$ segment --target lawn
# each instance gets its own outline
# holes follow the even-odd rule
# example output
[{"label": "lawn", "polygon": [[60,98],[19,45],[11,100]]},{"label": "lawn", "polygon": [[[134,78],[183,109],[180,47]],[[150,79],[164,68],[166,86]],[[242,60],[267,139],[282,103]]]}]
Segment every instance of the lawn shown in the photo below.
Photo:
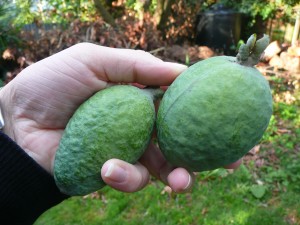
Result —
[{"label": "lawn", "polygon": [[227,225],[231,224],[238,225],[293,225],[300,224],[300,131],[300,104],[299,75],[286,77],[281,74],[274,74],[268,77],[272,88],[274,100],[274,112],[269,126],[260,143],[245,157],[243,165],[235,171],[220,169],[208,172],[199,173],[194,187],[190,193],[178,195],[169,192],[165,186],[156,180],[152,180],[148,186],[140,192],[129,194],[119,192],[107,187],[96,193],[83,197],[73,197],[46,212],[36,221],[35,225],[51,224],[56,225],[92,225],[96,224],[119,225],[144,225],[199,225]]},{"label": "lawn", "polygon": [[154,180],[145,190],[132,194],[126,194],[115,191],[109,188],[105,188],[96,195],[90,195],[84,198],[80,197],[74,197],[53,208],[40,217],[40,219],[34,225],[49,224],[87,224],[91,225],[95,224],[106,224],[110,225],[117,224],[130,225],[141,224],[161,224],[165,225],[186,224],[203,224],[207,225],[234,224],[252,224],[263,225],[299,224],[300,220],[300,211],[299,207],[300,197],[299,192],[283,185],[280,190],[275,190],[271,188],[267,187],[263,196],[257,196],[259,191],[257,183],[254,177],[246,166],[242,166],[234,173],[229,173],[223,170],[206,180],[199,178],[192,192],[187,194],[173,196],[164,191],[164,186]]}]

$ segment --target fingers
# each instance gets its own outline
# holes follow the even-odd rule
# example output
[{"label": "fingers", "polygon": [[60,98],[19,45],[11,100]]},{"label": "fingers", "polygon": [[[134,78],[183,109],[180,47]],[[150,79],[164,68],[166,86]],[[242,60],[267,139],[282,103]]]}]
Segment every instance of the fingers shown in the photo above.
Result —
[{"label": "fingers", "polygon": [[226,169],[236,169],[242,164],[243,160],[244,159],[239,159],[239,160],[235,162],[224,167]]},{"label": "fingers", "polygon": [[[145,165],[138,163],[134,165],[128,163],[121,160],[115,159],[108,160],[103,166],[101,170],[101,175],[104,182],[113,188],[120,191],[127,192],[133,192],[138,191],[145,187],[149,182],[150,176],[149,171],[156,177],[167,185],[169,185],[174,192],[178,193],[182,193],[188,191],[192,186],[194,182],[194,175],[192,172],[191,174],[186,170],[182,168],[175,168],[166,162],[162,155],[160,151],[158,153],[154,144],[151,144],[151,148],[148,149],[146,154],[142,157],[143,159],[141,160]],[[145,159],[148,157],[148,160]]]},{"label": "fingers", "polygon": [[169,185],[174,192],[181,193],[188,191],[192,186],[194,182],[194,174],[190,172],[183,168],[176,168],[168,163],[163,156],[160,150],[155,144],[151,143],[148,148],[140,159],[140,161],[149,171],[152,175],[163,182],[167,185]]},{"label": "fingers", "polygon": [[182,168],[177,168],[170,172],[170,173],[167,178],[168,183],[172,190],[177,193],[184,193],[188,191],[192,188],[194,181],[195,177],[193,173],[190,173],[186,170]]},{"label": "fingers", "polygon": [[184,70],[188,67],[176,63],[164,62],[158,58],[146,52],[138,50],[110,48],[88,43],[81,43],[70,48],[65,52],[70,55],[71,55],[88,68],[93,71],[99,80],[117,83],[121,82],[128,83],[139,83],[145,85],[158,85],[156,86],[170,85],[175,78]]},{"label": "fingers", "polygon": [[133,192],[138,191],[145,187],[149,182],[150,176],[147,169],[139,163],[133,165],[118,159],[111,159],[106,162],[103,166],[101,170],[101,175],[104,182],[113,188],[120,191],[127,192]]},{"label": "fingers", "polygon": [[[184,193],[190,191],[194,183],[195,179],[195,174],[183,168],[176,168],[167,163],[159,149],[152,143],[149,147],[139,161],[142,163],[138,163],[134,165],[128,163],[121,160],[115,159],[108,160],[103,166],[101,170],[101,174],[102,178],[106,184],[117,190],[125,192],[135,192],[140,190],[144,188],[149,182],[150,176],[149,172],[154,176],[170,187],[175,193]],[[242,158],[241,160],[224,167],[227,169],[236,169],[242,162]]]}]

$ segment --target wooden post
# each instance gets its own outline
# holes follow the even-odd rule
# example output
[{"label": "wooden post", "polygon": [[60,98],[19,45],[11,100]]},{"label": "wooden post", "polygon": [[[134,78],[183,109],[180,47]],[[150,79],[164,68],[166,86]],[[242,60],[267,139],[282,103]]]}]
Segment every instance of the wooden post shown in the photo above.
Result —
[{"label": "wooden post", "polygon": [[296,12],[296,20],[293,34],[292,41],[292,46],[295,46],[296,45],[299,34],[300,26],[300,6],[295,8],[294,8]]}]

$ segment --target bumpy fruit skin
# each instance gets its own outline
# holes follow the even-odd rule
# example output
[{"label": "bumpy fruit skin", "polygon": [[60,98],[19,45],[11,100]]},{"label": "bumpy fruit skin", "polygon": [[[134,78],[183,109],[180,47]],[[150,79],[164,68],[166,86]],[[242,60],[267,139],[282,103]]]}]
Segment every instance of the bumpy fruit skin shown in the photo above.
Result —
[{"label": "bumpy fruit skin", "polygon": [[102,90],[94,95],[80,106],[68,123],[55,156],[54,169],[54,175],[56,183],[60,190],[64,193],[72,196],[77,195],[84,195],[93,192],[102,188],[105,184],[101,178],[100,171],[102,166],[107,159],[116,158],[132,163],[136,162],[145,150],[150,140],[155,120],[155,110],[152,98],[141,89],[127,85],[118,85]]},{"label": "bumpy fruit skin", "polygon": [[166,159],[174,165],[180,167],[184,167],[193,171],[202,171],[209,170],[224,166],[236,161],[251,149],[261,138],[268,125],[272,112],[272,98],[268,82],[256,68],[241,65],[237,63],[235,57],[223,56],[217,56],[197,63],[186,70],[173,82],[164,95],[159,108],[157,120],[157,128],[159,145]]}]

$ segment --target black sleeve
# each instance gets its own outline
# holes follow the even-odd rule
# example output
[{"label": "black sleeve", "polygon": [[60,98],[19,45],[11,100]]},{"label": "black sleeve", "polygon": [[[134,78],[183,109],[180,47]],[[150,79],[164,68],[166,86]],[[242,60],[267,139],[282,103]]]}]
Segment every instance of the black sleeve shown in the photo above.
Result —
[{"label": "black sleeve", "polygon": [[58,189],[52,176],[31,158],[31,157],[6,135],[0,132],[0,224],[6,225],[23,224],[21,225],[33,224],[38,217],[44,212],[50,208],[58,204],[65,199],[69,197],[61,193]]}]

